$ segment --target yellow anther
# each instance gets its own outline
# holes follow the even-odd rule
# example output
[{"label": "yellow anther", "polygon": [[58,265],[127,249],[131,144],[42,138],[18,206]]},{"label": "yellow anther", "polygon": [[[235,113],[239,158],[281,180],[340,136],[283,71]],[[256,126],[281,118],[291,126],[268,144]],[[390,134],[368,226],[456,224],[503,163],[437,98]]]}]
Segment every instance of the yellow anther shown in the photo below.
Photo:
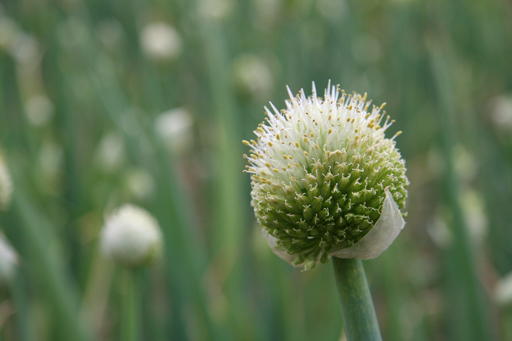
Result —
[{"label": "yellow anther", "polygon": [[250,146],[250,143],[248,141],[244,140],[242,141],[244,145],[245,143],[245,145]]}]

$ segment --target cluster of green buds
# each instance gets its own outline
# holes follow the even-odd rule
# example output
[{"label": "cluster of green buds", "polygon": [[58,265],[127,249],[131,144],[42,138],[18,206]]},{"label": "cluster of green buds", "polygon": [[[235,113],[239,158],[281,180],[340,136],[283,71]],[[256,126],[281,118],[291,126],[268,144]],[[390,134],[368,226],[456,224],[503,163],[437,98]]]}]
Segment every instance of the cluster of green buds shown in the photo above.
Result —
[{"label": "cluster of green buds", "polygon": [[302,89],[295,98],[289,89],[290,100],[286,101],[286,109],[279,111],[271,104],[273,112],[266,108],[266,122],[261,123],[255,132],[258,140],[242,141],[252,148],[249,156],[243,155],[249,162],[246,171],[251,174],[252,202],[257,220],[262,227],[264,236],[275,253],[294,266],[303,266],[305,270],[311,269],[319,262],[326,263],[330,256],[366,259],[378,257],[393,242],[405,224],[400,210],[404,207],[409,183],[406,174],[405,163],[395,145],[395,138],[400,132],[389,138],[385,138],[385,131],[393,123],[383,110],[384,104],[369,110],[371,103],[365,97],[355,93],[349,95],[339,88],[329,85],[325,92],[324,98],[318,97],[313,83],[312,96],[306,98]]}]

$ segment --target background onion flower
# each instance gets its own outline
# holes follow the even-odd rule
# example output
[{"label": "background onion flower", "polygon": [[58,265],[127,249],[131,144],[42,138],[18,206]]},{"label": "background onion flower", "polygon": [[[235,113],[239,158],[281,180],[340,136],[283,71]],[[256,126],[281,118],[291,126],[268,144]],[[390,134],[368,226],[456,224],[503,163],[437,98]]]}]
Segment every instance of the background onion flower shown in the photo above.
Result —
[{"label": "background onion flower", "polygon": [[306,270],[312,268],[319,262],[326,263],[330,256],[367,259],[377,257],[392,243],[404,225],[401,210],[405,204],[408,183],[404,161],[395,145],[395,138],[400,132],[389,138],[385,138],[385,131],[393,122],[382,110],[385,104],[369,109],[371,104],[364,96],[354,93],[350,96],[338,88],[329,85],[323,98],[317,97],[314,82],[312,96],[306,98],[302,89],[295,98],[289,89],[290,100],[286,101],[286,109],[279,111],[272,105],[273,112],[266,108],[267,119],[256,129],[257,140],[243,141],[252,147],[250,156],[243,155],[250,161],[246,171],[251,174],[252,202],[257,219],[263,229],[263,234],[276,254],[295,266],[303,265]]},{"label": "background onion flower", "polygon": [[101,236],[101,246],[104,254],[118,263],[127,266],[136,267],[146,265],[153,262],[161,255],[162,247],[162,235],[157,221],[145,210],[139,207],[131,205],[124,205],[109,216],[106,221]]}]

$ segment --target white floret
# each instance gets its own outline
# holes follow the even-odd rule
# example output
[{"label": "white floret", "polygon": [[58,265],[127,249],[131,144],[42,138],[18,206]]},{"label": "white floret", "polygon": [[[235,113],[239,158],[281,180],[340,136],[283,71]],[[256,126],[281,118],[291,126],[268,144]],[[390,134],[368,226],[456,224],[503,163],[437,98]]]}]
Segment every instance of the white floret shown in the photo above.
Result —
[{"label": "white floret", "polygon": [[131,205],[124,205],[108,217],[104,226],[101,237],[101,246],[102,250],[105,255],[122,264],[134,266],[142,265],[154,259],[160,252],[162,241],[162,235],[157,222],[148,212],[141,208]]}]

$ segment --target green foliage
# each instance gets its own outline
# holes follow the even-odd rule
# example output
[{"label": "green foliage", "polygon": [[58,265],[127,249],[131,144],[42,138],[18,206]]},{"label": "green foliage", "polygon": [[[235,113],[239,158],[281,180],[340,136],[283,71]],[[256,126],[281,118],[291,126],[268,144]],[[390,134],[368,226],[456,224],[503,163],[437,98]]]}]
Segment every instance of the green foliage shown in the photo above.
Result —
[{"label": "green foliage", "polygon": [[[145,340],[339,340],[341,333],[341,316],[331,266],[320,265],[303,274],[273,255],[256,224],[250,202],[250,182],[242,173],[245,165],[243,139],[250,140],[269,100],[278,105],[287,97],[285,84],[295,93],[315,82],[320,90],[330,79],[348,92],[366,93],[377,103],[387,102],[387,111],[396,121],[386,133],[405,132],[395,139],[407,164],[408,192],[406,227],[387,252],[365,264],[383,340],[472,339],[489,332],[488,338],[511,338],[510,302],[493,300],[495,286],[512,268],[512,234],[510,230],[512,194],[512,64],[512,10],[508,2],[419,0],[359,1],[319,0],[189,1],[81,0],[41,1],[19,0],[0,3],[0,147],[13,181],[14,194],[9,210],[0,212],[0,227],[19,255],[18,274],[10,289],[0,289],[0,333],[4,340],[117,340],[126,328],[121,323],[127,317],[123,273],[100,254],[99,237],[105,214],[126,202],[146,208],[158,221],[164,235],[164,257],[158,264],[137,274],[137,312],[129,317],[139,319],[138,335]],[[437,50],[442,72],[434,65],[431,49]]]}]

